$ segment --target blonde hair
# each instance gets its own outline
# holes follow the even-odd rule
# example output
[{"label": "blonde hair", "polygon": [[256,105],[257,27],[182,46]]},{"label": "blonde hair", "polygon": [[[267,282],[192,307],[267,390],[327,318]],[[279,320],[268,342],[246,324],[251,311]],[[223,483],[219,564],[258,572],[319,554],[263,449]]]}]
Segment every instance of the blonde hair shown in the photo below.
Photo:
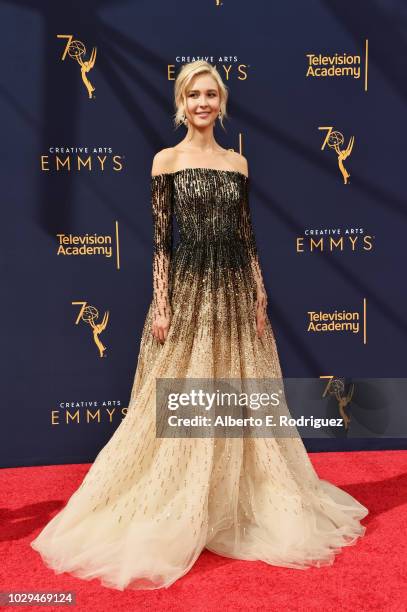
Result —
[{"label": "blonde hair", "polygon": [[226,105],[228,98],[228,90],[221,77],[217,69],[208,62],[202,60],[198,60],[193,62],[183,65],[176,79],[174,87],[174,102],[176,111],[174,117],[174,123],[176,128],[184,122],[184,118],[186,106],[186,88],[195,76],[203,74],[208,74],[214,78],[218,86],[220,98],[220,111],[221,113],[220,122],[224,130],[223,119],[227,116]]}]

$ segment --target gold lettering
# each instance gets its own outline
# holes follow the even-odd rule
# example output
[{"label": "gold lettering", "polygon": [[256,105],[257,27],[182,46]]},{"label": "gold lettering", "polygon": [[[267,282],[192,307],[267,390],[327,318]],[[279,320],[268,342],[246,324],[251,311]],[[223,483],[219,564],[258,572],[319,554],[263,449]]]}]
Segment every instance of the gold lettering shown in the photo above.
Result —
[{"label": "gold lettering", "polygon": [[338,241],[335,241],[335,239],[331,237],[330,238],[330,249],[332,252],[332,247],[333,245],[336,249],[339,245],[341,251],[343,251],[343,237],[339,238]]},{"label": "gold lettering", "polygon": [[246,80],[248,75],[247,76],[247,72],[244,70],[248,67],[246,65],[242,64],[241,63],[238,67],[238,71],[239,75],[241,74],[242,76],[238,76],[238,79],[241,80]]},{"label": "gold lettering", "polygon": [[91,166],[91,156],[87,156],[89,157],[84,161],[82,160],[80,156],[79,155],[77,159],[78,161],[78,169],[80,172],[81,168],[81,165],[86,166],[88,166],[89,171],[91,171],[92,167]]},{"label": "gold lettering", "polygon": [[168,65],[167,70],[168,81],[169,80],[175,80],[175,65]]},{"label": "gold lettering", "polygon": [[[114,171],[118,171],[122,170],[123,166],[122,162],[120,161],[121,159],[121,157],[117,155],[116,154],[113,158],[114,167],[113,168]],[[116,166],[117,164],[117,168]]]},{"label": "gold lettering", "polygon": [[78,409],[74,415],[73,415],[68,411],[66,411],[66,422],[68,425],[69,420],[73,420],[76,419],[76,420],[79,424],[79,411]]},{"label": "gold lettering", "polygon": [[101,165],[102,172],[104,169],[104,164],[107,158],[107,156],[105,156],[102,158],[98,156],[97,157]]},{"label": "gold lettering", "polygon": [[323,251],[323,238],[321,238],[317,241],[316,241],[312,238],[311,237],[310,246],[311,247],[310,249],[312,253],[315,245],[315,249],[316,248],[320,247],[320,250]]},{"label": "gold lettering", "polygon": [[71,157],[67,156],[64,162],[57,156],[56,157],[56,168],[58,172],[60,169],[60,164],[63,168],[66,164],[68,167],[68,171],[70,171],[70,158]]}]

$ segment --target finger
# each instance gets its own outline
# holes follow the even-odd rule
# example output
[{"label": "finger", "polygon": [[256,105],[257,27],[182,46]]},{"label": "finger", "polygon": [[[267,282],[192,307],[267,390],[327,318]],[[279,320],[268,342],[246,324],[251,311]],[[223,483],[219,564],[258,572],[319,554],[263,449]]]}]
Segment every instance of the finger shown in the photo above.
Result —
[{"label": "finger", "polygon": [[263,334],[264,328],[264,318],[260,317],[259,316],[258,325],[258,333],[259,337]]},{"label": "finger", "polygon": [[154,336],[157,342],[161,342],[160,333],[160,328],[158,324],[155,327],[155,331]]}]

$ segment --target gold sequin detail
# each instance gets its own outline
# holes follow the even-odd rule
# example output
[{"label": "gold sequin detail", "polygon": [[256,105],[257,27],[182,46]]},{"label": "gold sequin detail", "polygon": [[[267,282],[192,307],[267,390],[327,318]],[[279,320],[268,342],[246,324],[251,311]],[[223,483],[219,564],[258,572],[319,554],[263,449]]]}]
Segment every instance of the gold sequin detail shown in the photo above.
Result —
[{"label": "gold sequin detail", "polygon": [[[241,172],[192,168],[151,177],[154,230],[153,293],[144,326],[127,414],[99,455],[66,507],[53,520],[50,532],[44,534],[47,559],[55,559],[58,570],[76,566],[93,576],[102,575],[107,582],[148,576],[154,567],[153,581],[184,575],[186,564],[205,547],[230,557],[263,559],[269,563],[300,568],[331,559],[332,551],[364,531],[358,520],[368,512],[352,498],[334,495],[319,481],[300,438],[211,439],[156,438],[155,387],[157,378],[282,378],[273,330],[266,311],[267,304],[250,215],[248,196],[249,179]],[[150,333],[153,316],[171,314],[169,333],[162,346]],[[260,307],[266,316],[263,337],[256,336],[255,311]],[[173,221],[177,222],[180,240],[173,249]],[[65,537],[54,537],[54,528]]]}]

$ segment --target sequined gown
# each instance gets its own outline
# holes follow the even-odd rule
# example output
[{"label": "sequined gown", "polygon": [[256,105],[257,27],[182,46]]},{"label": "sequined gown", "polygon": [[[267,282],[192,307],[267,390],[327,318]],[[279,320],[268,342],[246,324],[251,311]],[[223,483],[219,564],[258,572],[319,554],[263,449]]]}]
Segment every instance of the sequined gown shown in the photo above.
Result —
[{"label": "sequined gown", "polygon": [[[154,230],[153,295],[144,324],[136,370],[127,413],[107,444],[102,448],[78,489],[72,495],[65,506],[47,523],[31,545],[56,573],[67,572],[84,579],[98,578],[104,586],[119,589],[151,589],[167,587],[189,571],[204,548],[224,556],[299,569],[332,564],[341,547],[354,544],[367,529],[359,522],[369,511],[347,492],[317,477],[301,438],[157,438],[155,434],[155,378],[240,378],[281,377],[281,371],[273,332],[268,315],[262,337],[256,335],[255,312],[256,287],[263,282],[251,221],[248,194],[249,179],[241,172],[203,168],[189,168],[151,177]],[[167,313],[172,317],[168,335],[163,345],[151,335],[152,314]],[[181,239],[173,249],[172,221],[175,214]]]}]

